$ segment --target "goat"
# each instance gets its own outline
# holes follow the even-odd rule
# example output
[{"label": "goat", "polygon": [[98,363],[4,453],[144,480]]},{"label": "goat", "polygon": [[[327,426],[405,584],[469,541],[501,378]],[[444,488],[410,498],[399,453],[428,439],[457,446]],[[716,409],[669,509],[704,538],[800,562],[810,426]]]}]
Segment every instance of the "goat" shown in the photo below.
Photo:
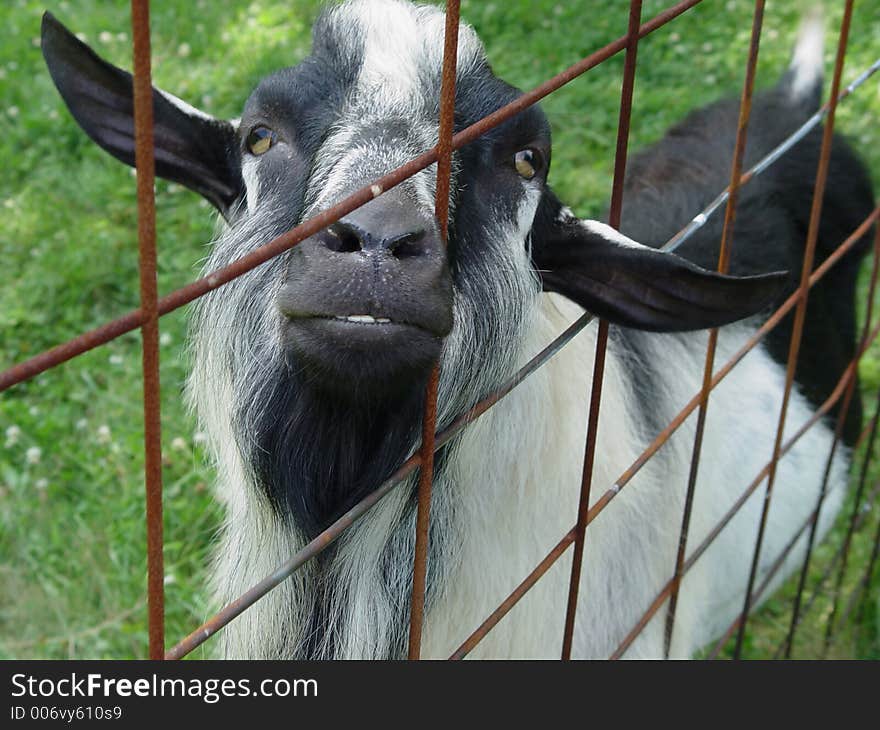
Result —
[{"label": "goat", "polygon": [[[542,109],[533,106],[455,153],[449,239],[445,250],[434,217],[435,167],[422,171],[294,248],[196,302],[192,320],[193,370],[187,391],[210,440],[226,520],[212,575],[218,601],[233,600],[385,479],[417,446],[426,379],[440,359],[439,427],[478,401],[586,310],[612,322],[593,480],[607,486],[701,386],[707,328],[721,326],[718,359],[729,357],[797,286],[821,135],[816,131],[740,194],[730,275],[715,274],[721,223],[713,218],[674,255],[655,250],[725,186],[737,124],[737,103],[728,99],[694,112],[628,166],[621,231],[574,215],[549,188],[550,128]],[[436,144],[444,12],[398,0],[351,0],[324,10],[314,26],[312,55],[267,77],[250,94],[239,120],[217,120],[163,91],[154,91],[156,169],[159,175],[194,189],[214,205],[224,220],[205,269],[222,267]],[[447,657],[569,529],[576,516],[596,331],[590,326],[544,367],[438,453],[434,471],[423,656]],[[243,658],[395,658],[405,654],[415,521],[414,480],[409,478],[324,552],[224,629],[222,654]],[[692,417],[588,529],[573,655],[607,657],[650,603],[673,568],[695,427]],[[704,537],[769,459],[782,399],[790,320],[745,358],[712,395],[690,531],[692,544]],[[42,26],[42,48],[51,76],[75,119],[95,142],[128,165],[134,164],[131,76],[104,61],[47,13]],[[756,493],[684,578],[670,655],[686,657],[720,634],[741,609],[762,500]],[[863,243],[812,291],[798,374],[788,411],[789,435],[827,397],[855,351],[854,290]],[[806,23],[788,72],[754,101],[746,162],[755,161],[819,107],[822,25]],[[473,652],[476,657],[553,657],[560,650],[571,554],[567,554]],[[779,466],[760,566],[761,577],[814,507],[835,424],[830,417],[806,434]],[[817,254],[822,259],[873,209],[866,171],[843,139],[836,138]],[[493,74],[474,29],[460,24],[455,125],[460,129],[516,98],[519,92]],[[825,533],[839,508],[846,483],[850,450],[842,449],[833,465],[819,530]],[[632,644],[628,657],[663,655],[662,611]],[[778,584],[804,556],[803,537],[772,584]],[[861,419],[857,403],[845,429],[851,447]]]}]

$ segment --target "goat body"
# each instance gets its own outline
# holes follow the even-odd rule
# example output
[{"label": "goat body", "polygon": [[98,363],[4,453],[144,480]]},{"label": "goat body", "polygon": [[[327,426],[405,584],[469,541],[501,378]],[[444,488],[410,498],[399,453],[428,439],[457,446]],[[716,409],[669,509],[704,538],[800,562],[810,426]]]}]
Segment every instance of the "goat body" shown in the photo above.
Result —
[{"label": "goat body", "polygon": [[[539,108],[528,109],[455,154],[449,244],[444,251],[433,218],[434,168],[422,172],[314,237],[198,301],[192,323],[194,366],[189,393],[212,444],[227,519],[213,570],[218,601],[232,601],[382,481],[416,448],[426,375],[440,356],[439,426],[443,426],[505,379],[587,309],[611,320],[593,483],[594,502],[701,387],[708,327],[721,325],[716,362],[730,357],[797,285],[819,147],[818,131],[740,192],[730,277],[715,274],[721,223],[713,219],[674,256],[654,250],[725,186],[737,125],[737,103],[725,100],[694,113],[629,164],[621,234],[598,222],[578,220],[546,186],[550,152],[549,126]],[[325,12],[315,25],[313,54],[298,66],[267,77],[252,94],[239,121],[225,122],[198,112],[166,92],[155,92],[157,172],[205,194],[227,220],[207,263],[208,272],[224,266],[435,144],[444,15],[439,9],[391,0],[352,0]],[[596,330],[592,326],[438,453],[435,465],[423,656],[447,657],[573,526],[578,502]],[[390,658],[404,655],[414,544],[414,480],[410,477],[326,550],[227,627],[221,638],[226,656],[274,658]],[[665,584],[674,565],[695,431],[694,415],[588,527],[573,654],[582,657],[608,657]],[[790,319],[740,363],[711,396],[688,544],[699,545],[769,460],[781,409]],[[671,655],[688,656],[724,631],[742,606],[763,498],[759,489],[683,578]],[[100,145],[130,165],[133,159],[129,76],[102,61],[48,15],[42,43],[52,76],[77,120]],[[855,351],[854,289],[862,244],[812,291],[798,377],[788,408],[787,439],[830,393]],[[779,464],[758,573],[758,582],[814,509],[834,433],[830,419],[807,432]],[[472,653],[482,657],[554,657],[560,652],[571,555],[567,552]],[[746,161],[761,157],[817,108],[821,84],[821,26],[805,29],[791,69],[754,103]],[[817,253],[823,259],[871,211],[873,198],[864,169],[843,141],[836,139]],[[457,126],[464,127],[515,98],[518,92],[493,76],[474,31],[462,24],[458,59]],[[818,530],[824,534],[839,508],[847,478],[847,448],[833,462]],[[662,656],[665,611],[660,610],[629,649],[629,657]],[[778,584],[804,556],[803,536],[770,586]],[[850,446],[861,418],[857,407],[845,427]]]}]

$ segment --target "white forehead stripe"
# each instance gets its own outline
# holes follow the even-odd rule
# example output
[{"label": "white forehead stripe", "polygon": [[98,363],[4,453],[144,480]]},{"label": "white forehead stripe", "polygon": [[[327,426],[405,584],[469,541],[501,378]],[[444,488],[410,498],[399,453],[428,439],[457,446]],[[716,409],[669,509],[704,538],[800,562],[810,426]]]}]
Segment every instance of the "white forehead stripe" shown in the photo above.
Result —
[{"label": "white forehead stripe", "polygon": [[[351,26],[363,43],[363,61],[358,80],[359,90],[399,108],[406,109],[421,100],[424,93],[422,75],[426,70],[435,70],[438,76],[442,67],[445,26],[445,13],[435,6],[419,6],[399,0],[353,0],[338,7],[335,14],[338,22]],[[482,45],[474,30],[465,24],[460,25],[457,64],[461,74],[485,56]]]}]

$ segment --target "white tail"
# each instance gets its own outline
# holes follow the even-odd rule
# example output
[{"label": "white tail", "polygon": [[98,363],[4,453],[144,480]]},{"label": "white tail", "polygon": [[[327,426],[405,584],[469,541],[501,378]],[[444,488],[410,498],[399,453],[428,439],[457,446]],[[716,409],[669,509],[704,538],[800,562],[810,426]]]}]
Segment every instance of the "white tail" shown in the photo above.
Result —
[{"label": "white tail", "polygon": [[799,31],[789,70],[791,74],[790,92],[793,100],[799,102],[810,98],[822,84],[823,55],[825,26],[824,17],[821,6],[815,6],[813,10],[803,18]]}]

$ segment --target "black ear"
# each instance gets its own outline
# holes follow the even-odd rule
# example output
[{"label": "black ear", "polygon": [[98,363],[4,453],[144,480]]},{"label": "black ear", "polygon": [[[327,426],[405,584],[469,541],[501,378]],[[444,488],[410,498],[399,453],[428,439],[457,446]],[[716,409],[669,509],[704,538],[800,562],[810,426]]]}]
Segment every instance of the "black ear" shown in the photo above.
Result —
[{"label": "black ear", "polygon": [[541,277],[544,290],[563,294],[589,311],[613,323],[642,330],[664,332],[695,330],[720,326],[758,313],[779,297],[786,282],[786,272],[744,277],[728,276],[705,270],[678,256],[639,244],[599,221],[579,220],[557,203],[550,206],[542,205],[532,233],[532,260]]},{"label": "black ear", "polygon": [[[71,113],[82,128],[98,145],[126,164],[135,165],[132,75],[103,60],[47,11],[42,20],[42,52],[53,80]],[[201,194],[226,216],[231,206],[242,196],[244,187],[241,174],[240,153],[235,129],[229,122],[213,118],[154,88],[153,92],[156,175],[182,184]]]}]

